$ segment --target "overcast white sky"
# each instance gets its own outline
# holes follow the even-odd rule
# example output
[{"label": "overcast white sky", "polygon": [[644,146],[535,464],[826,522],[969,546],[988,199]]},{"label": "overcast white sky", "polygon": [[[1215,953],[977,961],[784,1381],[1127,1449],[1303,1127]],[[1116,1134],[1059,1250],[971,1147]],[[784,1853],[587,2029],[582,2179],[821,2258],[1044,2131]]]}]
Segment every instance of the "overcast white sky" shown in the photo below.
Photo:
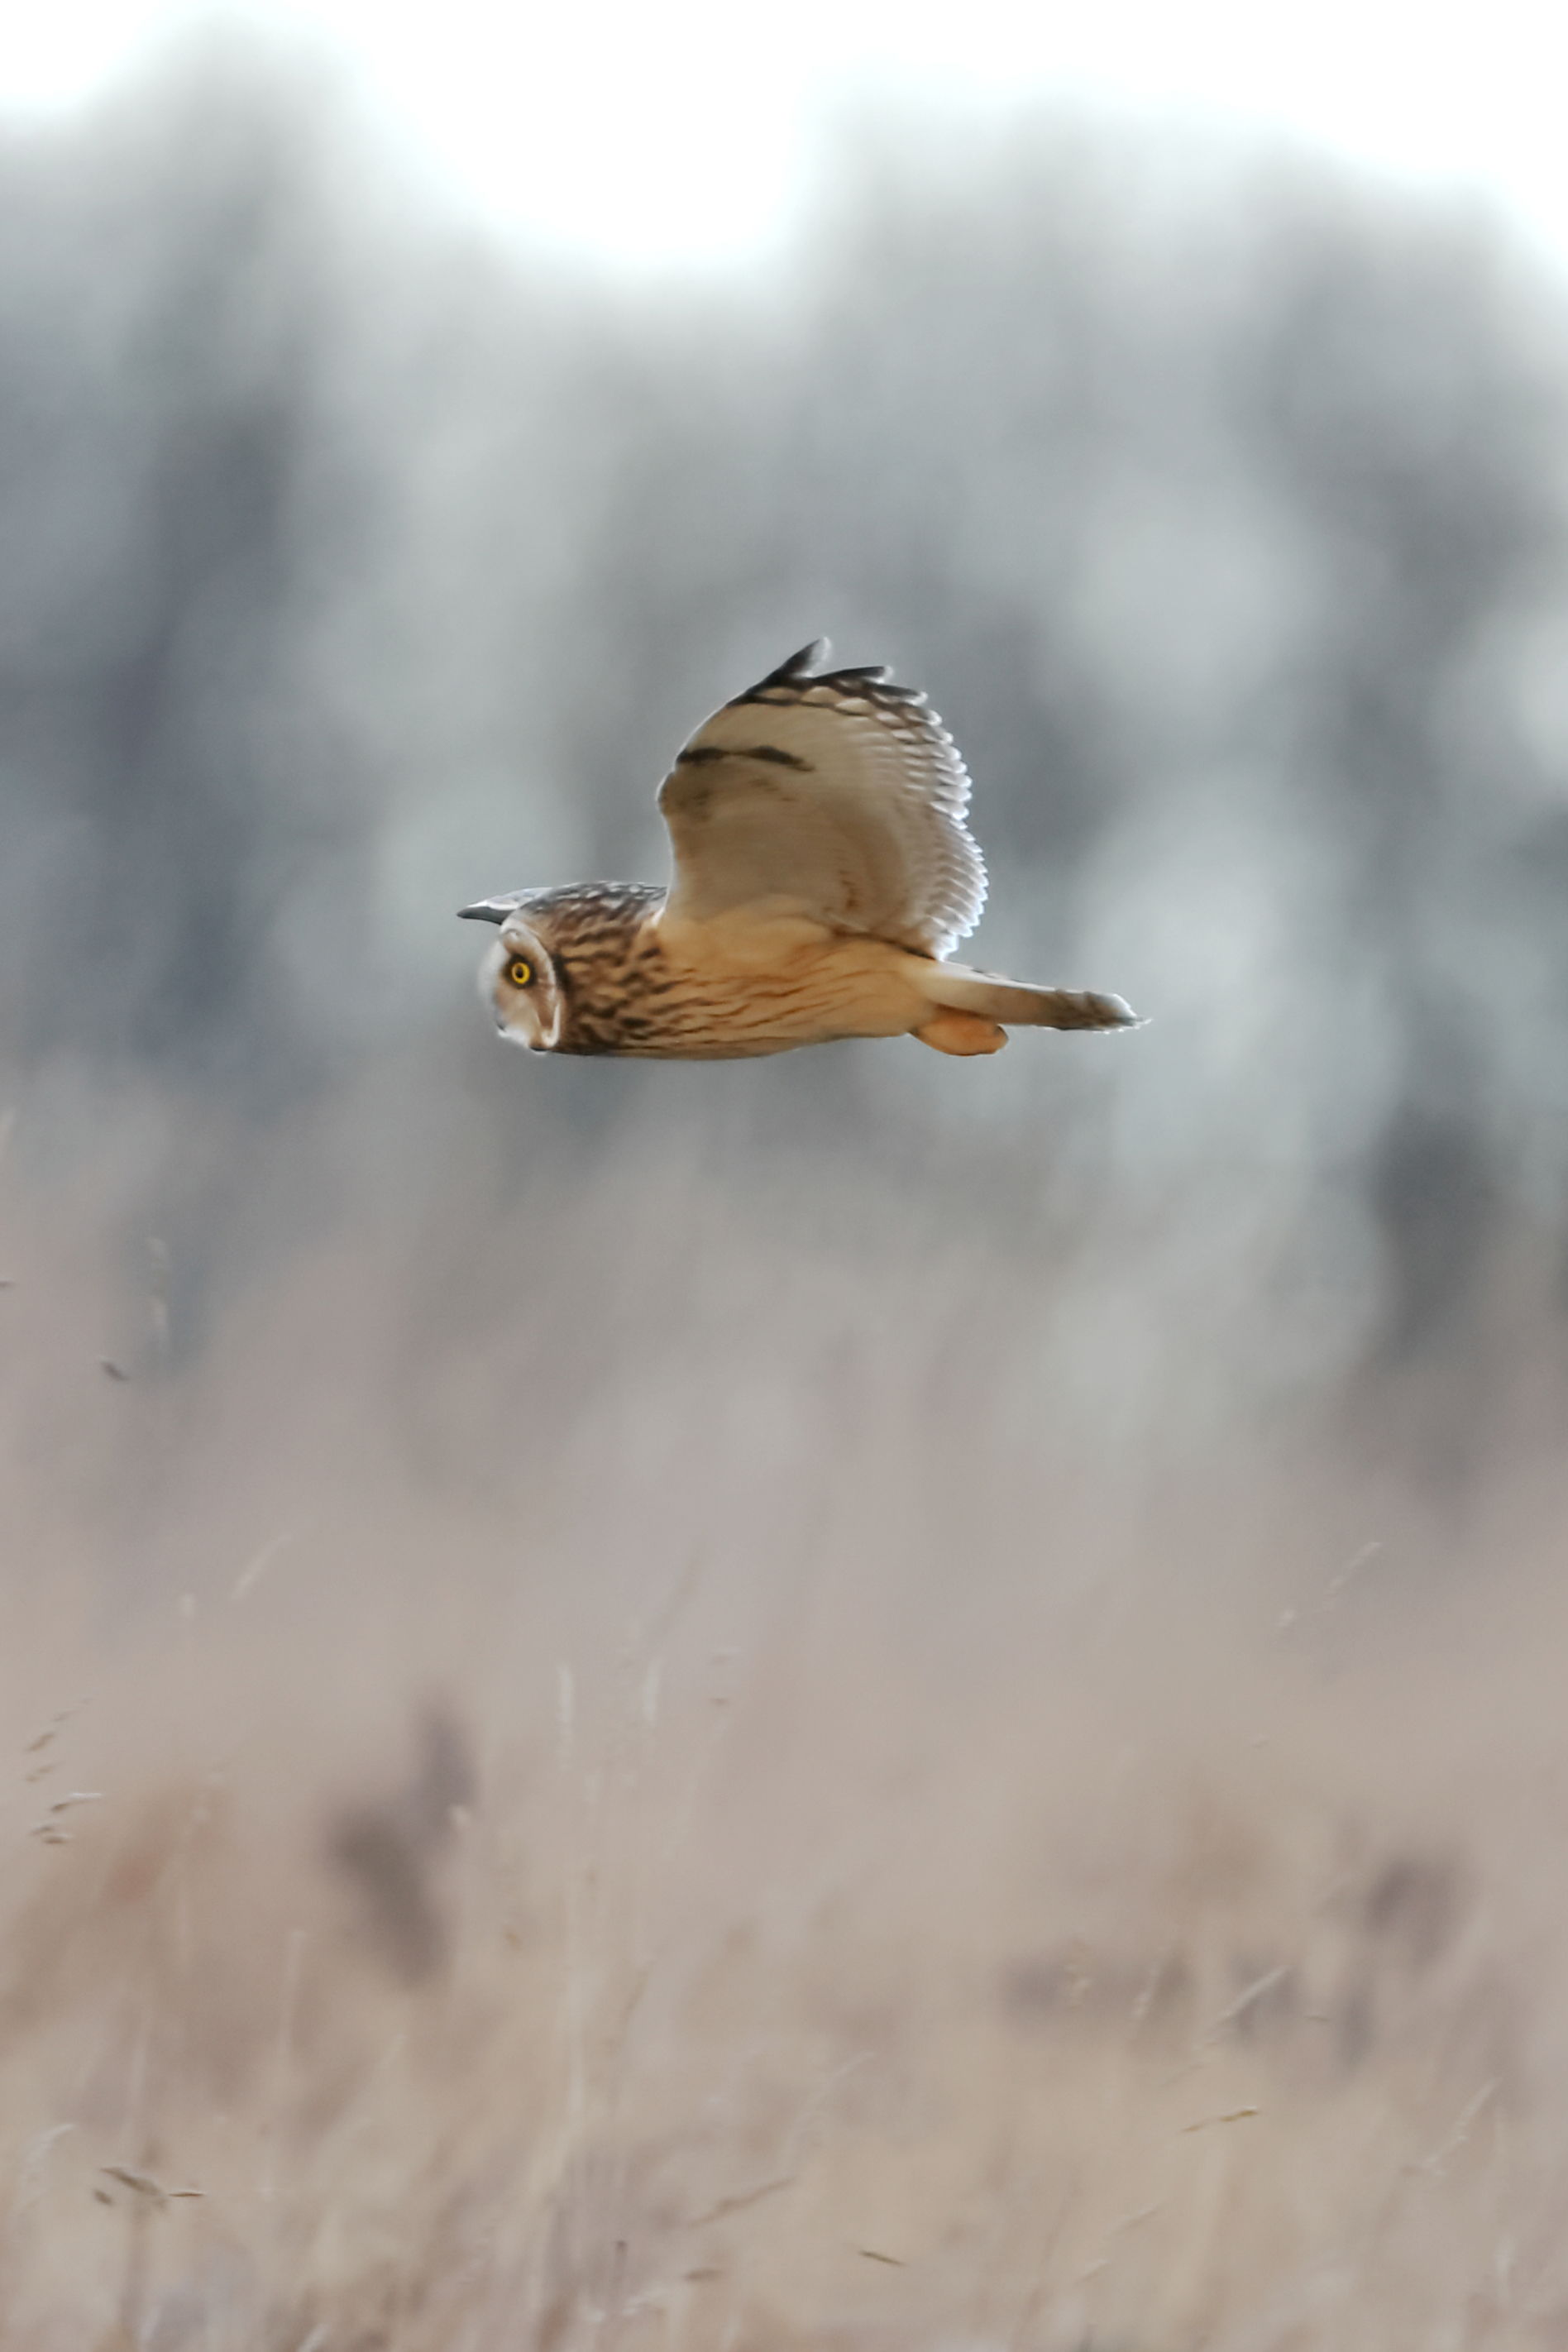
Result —
[{"label": "overcast white sky", "polygon": [[[1081,94],[1281,126],[1396,173],[1487,188],[1568,261],[1568,0],[835,0],[832,8],[751,5],[745,0],[242,0],[224,15],[308,27],[340,45],[387,114],[485,211],[628,259],[724,253],[766,229],[798,184],[816,111],[846,85]],[[193,0],[41,0],[9,11],[0,54],[0,102],[30,110],[75,104],[163,26],[217,12]]]}]

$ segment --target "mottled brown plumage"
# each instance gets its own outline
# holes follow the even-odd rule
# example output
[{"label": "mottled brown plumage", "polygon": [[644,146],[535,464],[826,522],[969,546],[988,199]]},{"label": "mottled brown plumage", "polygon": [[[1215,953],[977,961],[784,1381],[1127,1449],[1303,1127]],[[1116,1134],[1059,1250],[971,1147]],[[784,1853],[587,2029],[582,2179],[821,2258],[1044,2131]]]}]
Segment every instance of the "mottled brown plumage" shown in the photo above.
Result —
[{"label": "mottled brown plumage", "polygon": [[598,883],[509,894],[461,910],[499,927],[480,980],[503,1036],[537,1051],[677,1059],[746,1058],[837,1038],[909,1034],[950,1055],[989,1054],[1006,1043],[1005,1024],[1090,1029],[1127,1026],[1134,1018],[1118,997],[1017,984],[947,961],[978,919],[985,896],[985,867],[964,822],[970,780],[950,736],[921,697],[877,668],[818,671],[826,642],[818,640],[712,716],[679,753],[658,794],[675,860],[669,887]]}]

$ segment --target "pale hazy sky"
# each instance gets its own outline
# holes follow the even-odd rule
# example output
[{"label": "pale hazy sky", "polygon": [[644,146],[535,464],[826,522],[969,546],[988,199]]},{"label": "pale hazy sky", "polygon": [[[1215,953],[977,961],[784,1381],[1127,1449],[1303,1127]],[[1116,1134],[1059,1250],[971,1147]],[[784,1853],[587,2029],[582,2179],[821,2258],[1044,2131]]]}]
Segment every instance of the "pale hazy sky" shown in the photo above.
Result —
[{"label": "pale hazy sky", "polygon": [[[1289,130],[1399,175],[1466,183],[1490,192],[1568,260],[1568,0],[837,0],[831,8],[725,5],[721,0],[239,0],[227,17],[305,26],[339,45],[385,114],[409,132],[429,161],[488,213],[630,259],[731,251],[767,228],[799,184],[813,123],[825,101],[848,88],[1080,95]],[[0,51],[0,102],[29,110],[73,105],[163,25],[219,13],[195,0],[43,0],[10,11]]]}]

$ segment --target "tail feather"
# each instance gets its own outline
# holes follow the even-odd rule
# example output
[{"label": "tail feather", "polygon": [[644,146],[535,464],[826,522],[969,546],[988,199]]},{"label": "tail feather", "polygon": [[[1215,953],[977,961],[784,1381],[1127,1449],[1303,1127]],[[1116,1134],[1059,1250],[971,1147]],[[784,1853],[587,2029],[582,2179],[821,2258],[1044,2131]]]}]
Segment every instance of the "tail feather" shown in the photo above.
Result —
[{"label": "tail feather", "polygon": [[955,1010],[974,1013],[1001,1024],[1043,1026],[1065,1030],[1105,1030],[1141,1025],[1138,1017],[1121,998],[1103,992],[1044,988],[1009,981],[957,965],[937,962],[931,966],[925,990],[933,1003]]}]

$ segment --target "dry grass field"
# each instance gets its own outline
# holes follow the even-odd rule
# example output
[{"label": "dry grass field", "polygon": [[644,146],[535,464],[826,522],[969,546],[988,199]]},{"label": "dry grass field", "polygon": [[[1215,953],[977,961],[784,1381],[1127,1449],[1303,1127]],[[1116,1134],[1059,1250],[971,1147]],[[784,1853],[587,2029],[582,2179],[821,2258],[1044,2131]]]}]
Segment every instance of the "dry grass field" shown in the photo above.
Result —
[{"label": "dry grass field", "polygon": [[[31,1380],[12,1380],[1,1685],[8,1751],[0,1979],[0,2341],[8,2352],[1352,2352],[1568,2345],[1568,2011],[1563,1927],[1568,1748],[1552,1482],[1511,1479],[1460,1528],[1262,1476],[1246,1496],[1220,1462],[1173,1496],[1123,1497],[1116,1551],[1081,1569],[1113,1515],[1109,1496],[1043,1486],[1032,1577],[988,1589],[983,1507],[972,1561],[934,1580],[920,1548],[826,1575],[833,1544],[759,1581],[732,1549],[647,1546],[572,1599],[537,1564],[573,1535],[557,1512],[524,1546],[369,1459],[323,1381],[309,1395],[324,1461],[312,1519],[237,1551],[215,1504],[255,1434],[256,1368],[209,1367],[202,1411],[102,1371],[84,1352],[103,1315],[60,1265],[48,1308],[15,1295]],[[115,1518],[110,1494],[183,1412],[175,1487]],[[109,1522],[173,1557],[129,1599],[102,1566]],[[1323,1530],[1362,1508],[1382,1548],[1347,1550]]]}]

